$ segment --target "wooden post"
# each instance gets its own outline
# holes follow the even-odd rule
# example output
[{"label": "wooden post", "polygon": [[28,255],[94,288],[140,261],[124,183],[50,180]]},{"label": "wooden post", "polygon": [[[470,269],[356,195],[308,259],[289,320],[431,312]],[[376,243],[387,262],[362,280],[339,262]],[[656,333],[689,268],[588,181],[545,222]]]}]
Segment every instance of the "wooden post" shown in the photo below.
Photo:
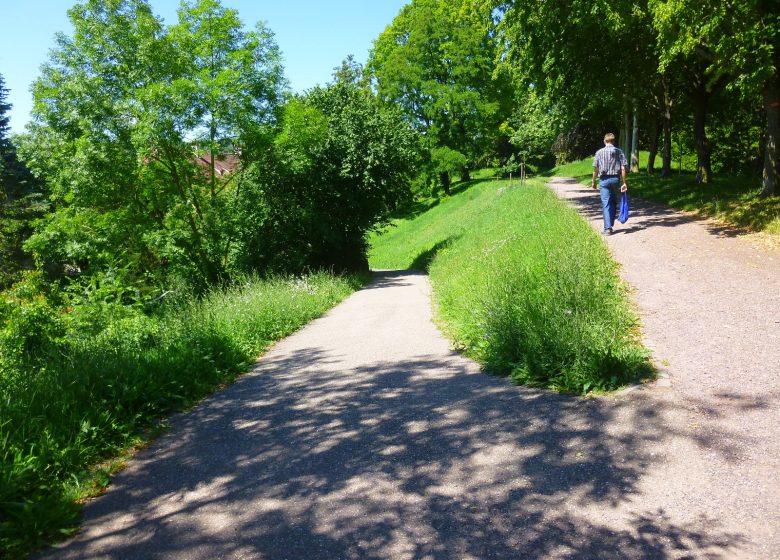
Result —
[{"label": "wooden post", "polygon": [[638,121],[636,100],[634,100],[633,115],[633,125],[631,149],[631,172],[639,172],[639,162],[638,139]]},{"label": "wooden post", "polygon": [[631,119],[630,110],[627,99],[624,99],[624,114],[623,131],[620,143],[620,147],[625,155],[629,157],[631,146],[631,140],[630,136],[631,132]]},{"label": "wooden post", "polygon": [[678,137],[678,141],[679,159],[678,175],[680,175],[682,171],[682,161],[683,155],[682,144],[679,139],[679,135]]}]

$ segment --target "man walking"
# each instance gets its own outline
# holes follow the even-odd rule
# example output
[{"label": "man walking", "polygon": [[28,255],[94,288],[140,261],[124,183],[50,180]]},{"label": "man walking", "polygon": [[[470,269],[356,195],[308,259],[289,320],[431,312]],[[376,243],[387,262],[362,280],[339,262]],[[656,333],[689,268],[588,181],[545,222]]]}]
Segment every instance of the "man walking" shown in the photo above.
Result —
[{"label": "man walking", "polygon": [[627,191],[626,178],[627,161],[624,153],[613,145],[615,138],[614,134],[608,132],[604,138],[605,147],[598,150],[595,155],[593,162],[593,170],[591,188],[595,188],[596,177],[598,176],[603,210],[604,229],[602,233],[606,235],[612,234],[615,221],[620,193]]}]

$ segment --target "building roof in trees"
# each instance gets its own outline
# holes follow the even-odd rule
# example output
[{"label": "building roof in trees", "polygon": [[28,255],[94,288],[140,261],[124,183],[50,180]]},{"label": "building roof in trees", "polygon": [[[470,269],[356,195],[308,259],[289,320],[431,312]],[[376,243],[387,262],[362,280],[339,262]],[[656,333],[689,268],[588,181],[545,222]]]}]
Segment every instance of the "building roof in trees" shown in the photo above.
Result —
[{"label": "building roof in trees", "polygon": [[[228,175],[236,171],[241,163],[237,154],[217,154],[214,161],[214,168],[217,175],[222,176]],[[206,170],[211,170],[211,160],[212,156],[210,152],[204,152],[203,154],[197,155],[195,161],[198,166]]]}]

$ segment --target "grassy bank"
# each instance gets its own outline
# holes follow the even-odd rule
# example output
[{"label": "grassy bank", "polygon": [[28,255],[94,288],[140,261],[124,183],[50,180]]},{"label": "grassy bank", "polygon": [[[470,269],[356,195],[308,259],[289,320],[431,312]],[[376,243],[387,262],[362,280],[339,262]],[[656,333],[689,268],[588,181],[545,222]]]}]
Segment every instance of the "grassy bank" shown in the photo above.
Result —
[{"label": "grassy bank", "polygon": [[108,479],[105,470],[94,466],[145,438],[161,416],[188,406],[245,370],[266,347],[326,311],[357,288],[366,279],[334,277],[323,273],[304,277],[265,281],[253,279],[229,289],[217,291],[200,300],[186,298],[169,302],[152,315],[115,309],[104,322],[95,319],[101,312],[92,310],[89,323],[76,317],[83,309],[50,310],[39,298],[25,299],[25,294],[7,294],[4,323],[0,323],[0,437],[0,557],[16,557],[58,535],[67,534],[78,516],[77,500],[96,491]]},{"label": "grassy bank", "polygon": [[436,297],[438,318],[447,335],[469,355],[497,373],[510,375],[517,382],[577,393],[614,389],[650,372],[646,352],[639,343],[637,318],[628,301],[625,285],[618,279],[616,266],[598,235],[571,209],[555,197],[540,179],[528,181],[525,186],[509,186],[508,181],[482,180],[414,217],[398,220],[393,227],[373,239],[369,262],[373,268],[427,268]]},{"label": "grassy bank", "polygon": [[[670,207],[700,214],[749,231],[760,232],[780,237],[780,197],[763,198],[759,196],[761,188],[760,179],[756,177],[728,176],[716,174],[710,184],[704,185],[696,183],[694,170],[683,165],[681,171],[675,166],[671,178],[663,179],[657,175],[647,175],[644,171],[628,175],[629,188],[634,196],[663,204]],[[555,168],[550,174],[577,178],[582,184],[590,184],[592,159],[587,159]],[[647,154],[641,152],[639,161],[646,165]],[[660,165],[660,158],[656,163]]]}]

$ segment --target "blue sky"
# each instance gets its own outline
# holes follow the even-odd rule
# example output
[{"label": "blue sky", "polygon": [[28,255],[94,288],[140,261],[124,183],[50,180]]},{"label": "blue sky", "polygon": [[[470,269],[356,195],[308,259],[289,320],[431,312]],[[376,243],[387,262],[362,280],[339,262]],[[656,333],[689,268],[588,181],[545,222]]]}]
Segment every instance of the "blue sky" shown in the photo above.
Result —
[{"label": "blue sky", "polygon": [[[299,92],[330,80],[333,69],[350,53],[360,62],[365,62],[373,41],[391,22],[408,0],[300,0],[296,1],[262,0],[221,0],[224,6],[237,9],[246,27],[251,28],[257,21],[263,21],[274,33],[284,57],[285,72],[293,90]],[[0,0],[2,23],[0,30],[0,71],[10,92],[9,100],[14,106],[11,112],[11,127],[14,132],[21,132],[29,118],[29,113],[32,103],[29,86],[38,75],[40,65],[48,58],[49,49],[53,47],[55,33],[62,31],[69,35],[71,30],[66,11],[77,2],[73,0]],[[150,0],[153,10],[169,24],[175,22],[179,0]]]}]

